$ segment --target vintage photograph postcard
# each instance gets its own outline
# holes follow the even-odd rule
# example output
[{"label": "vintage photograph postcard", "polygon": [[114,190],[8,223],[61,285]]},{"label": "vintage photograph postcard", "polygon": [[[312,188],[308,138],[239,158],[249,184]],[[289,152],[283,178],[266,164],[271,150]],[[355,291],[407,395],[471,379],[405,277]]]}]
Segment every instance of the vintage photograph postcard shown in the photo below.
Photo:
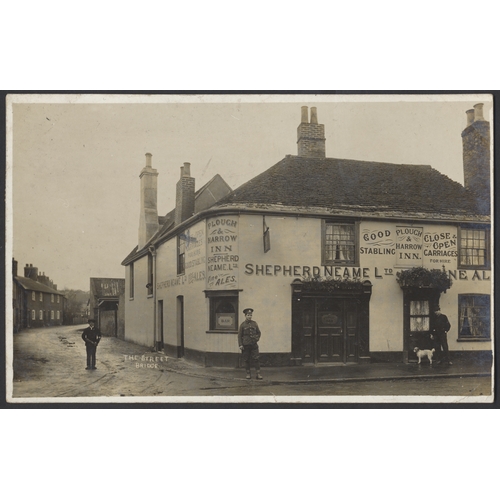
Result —
[{"label": "vintage photograph postcard", "polygon": [[493,97],[489,94],[350,94],[204,94],[128,95],[110,94],[12,94],[7,96],[6,247],[6,395],[9,403],[131,402],[166,403],[327,403],[398,402],[487,403],[493,401],[493,261],[492,187],[493,143]]}]

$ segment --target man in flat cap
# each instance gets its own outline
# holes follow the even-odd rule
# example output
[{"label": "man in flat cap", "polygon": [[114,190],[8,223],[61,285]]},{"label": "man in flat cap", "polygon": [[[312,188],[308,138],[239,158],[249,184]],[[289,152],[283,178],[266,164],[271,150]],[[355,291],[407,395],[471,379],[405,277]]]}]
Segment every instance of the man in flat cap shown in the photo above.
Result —
[{"label": "man in flat cap", "polygon": [[92,318],[88,320],[89,326],[82,332],[82,338],[85,342],[87,355],[87,370],[96,370],[96,349],[101,339],[101,334],[97,328],[95,328],[95,322]]},{"label": "man in flat cap", "polygon": [[251,379],[251,362],[252,360],[257,373],[256,377],[259,381],[263,378],[260,373],[259,351],[258,344],[261,334],[258,324],[252,320],[253,310],[254,309],[248,308],[243,310],[246,320],[239,326],[238,337],[238,343],[239,347],[242,352],[243,359],[245,363],[246,373],[246,379]]}]

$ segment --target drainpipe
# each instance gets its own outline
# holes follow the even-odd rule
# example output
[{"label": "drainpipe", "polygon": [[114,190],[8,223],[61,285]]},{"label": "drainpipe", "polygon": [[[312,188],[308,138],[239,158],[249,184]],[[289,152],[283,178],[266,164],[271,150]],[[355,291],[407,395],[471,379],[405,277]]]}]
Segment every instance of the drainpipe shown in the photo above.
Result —
[{"label": "drainpipe", "polygon": [[156,338],[158,337],[157,332],[157,299],[156,280],[157,282],[156,275],[156,249],[154,245],[150,245],[148,249],[152,256],[153,260],[153,281],[152,286],[153,286],[154,320],[154,351],[161,351],[160,341]]}]

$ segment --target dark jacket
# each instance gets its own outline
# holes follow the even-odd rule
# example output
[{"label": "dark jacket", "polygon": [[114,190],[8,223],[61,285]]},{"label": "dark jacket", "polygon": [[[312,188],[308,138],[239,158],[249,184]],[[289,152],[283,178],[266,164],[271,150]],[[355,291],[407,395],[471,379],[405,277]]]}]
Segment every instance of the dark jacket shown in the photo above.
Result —
[{"label": "dark jacket", "polygon": [[238,337],[238,346],[244,346],[256,344],[260,340],[261,333],[257,323],[253,320],[247,321],[246,320],[239,326]]},{"label": "dark jacket", "polygon": [[440,335],[446,334],[449,330],[450,330],[451,326],[448,319],[446,315],[442,314],[438,315],[436,315],[434,319],[434,325],[432,330],[433,334]]},{"label": "dark jacket", "polygon": [[96,328],[87,327],[83,332],[82,335],[82,339],[85,341],[86,345],[93,345],[97,346],[100,341],[102,336],[98,329]]}]

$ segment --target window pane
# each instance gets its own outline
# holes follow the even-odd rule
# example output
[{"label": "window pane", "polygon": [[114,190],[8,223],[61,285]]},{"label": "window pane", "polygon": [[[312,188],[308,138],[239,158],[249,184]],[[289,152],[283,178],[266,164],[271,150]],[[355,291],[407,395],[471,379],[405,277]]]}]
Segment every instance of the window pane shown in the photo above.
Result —
[{"label": "window pane", "polygon": [[428,331],[429,329],[429,317],[422,316],[420,316],[415,317],[411,317],[410,320],[410,328],[412,332],[417,332]]},{"label": "window pane", "polygon": [[234,331],[238,329],[237,316],[238,299],[235,295],[230,297],[213,297],[210,299],[211,303],[211,309],[210,328],[213,330],[230,330]]},{"label": "window pane", "polygon": [[491,338],[490,325],[490,296],[486,295],[459,295],[459,336],[470,338]]},{"label": "window pane", "polygon": [[474,230],[464,229],[461,230],[460,245],[460,256],[459,261],[461,265],[470,266],[485,266],[487,263],[487,256],[486,239],[487,235],[485,230]]},{"label": "window pane", "polygon": [[355,230],[354,225],[342,224],[327,224],[325,231],[325,246],[324,250],[326,261],[334,261],[352,263],[355,261]]},{"label": "window pane", "polygon": [[429,313],[429,301],[411,301],[410,304],[410,315],[428,315]]}]

